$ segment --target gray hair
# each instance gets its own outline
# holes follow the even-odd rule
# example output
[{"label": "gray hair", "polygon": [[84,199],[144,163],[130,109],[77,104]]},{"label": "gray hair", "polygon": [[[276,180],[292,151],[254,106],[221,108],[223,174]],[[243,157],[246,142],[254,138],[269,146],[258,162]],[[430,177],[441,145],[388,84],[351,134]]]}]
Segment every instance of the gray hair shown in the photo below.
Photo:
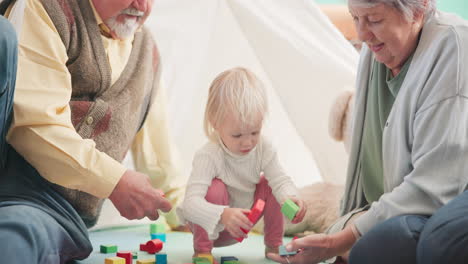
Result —
[{"label": "gray hair", "polygon": [[413,15],[418,12],[423,12],[427,17],[435,12],[436,8],[436,4],[437,0],[427,0],[427,6],[425,6],[424,0],[348,0],[348,2],[352,2],[352,4],[364,7],[372,7],[382,3],[389,6],[393,7],[400,11],[405,17],[407,21],[413,21]]}]

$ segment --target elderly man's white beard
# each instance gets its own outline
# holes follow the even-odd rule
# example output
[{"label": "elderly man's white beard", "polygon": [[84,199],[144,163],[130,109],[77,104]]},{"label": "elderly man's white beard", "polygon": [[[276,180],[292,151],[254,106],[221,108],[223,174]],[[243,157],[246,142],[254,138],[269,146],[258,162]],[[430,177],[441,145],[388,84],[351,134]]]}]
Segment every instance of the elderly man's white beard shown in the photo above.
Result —
[{"label": "elderly man's white beard", "polygon": [[140,25],[137,19],[125,19],[124,22],[117,22],[117,16],[122,14],[126,14],[136,16],[142,17],[145,13],[134,8],[128,8],[123,10],[118,14],[104,21],[109,28],[117,37],[121,39],[125,39],[133,36],[138,29]]}]

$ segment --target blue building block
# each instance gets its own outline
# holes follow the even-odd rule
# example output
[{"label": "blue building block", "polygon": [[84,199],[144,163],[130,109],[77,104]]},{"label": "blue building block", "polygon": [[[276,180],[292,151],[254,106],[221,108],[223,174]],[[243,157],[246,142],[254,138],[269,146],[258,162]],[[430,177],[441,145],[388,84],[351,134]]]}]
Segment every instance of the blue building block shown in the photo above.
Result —
[{"label": "blue building block", "polygon": [[167,254],[165,253],[157,253],[155,256],[156,263],[159,264],[167,264]]},{"label": "blue building block", "polygon": [[293,251],[291,252],[287,251],[284,245],[281,245],[279,248],[279,255],[282,256],[289,256],[296,255],[297,253],[297,251]]},{"label": "blue building block", "polygon": [[166,234],[164,233],[154,233],[150,235],[152,236],[151,237],[152,241],[154,239],[158,239],[165,243],[166,241]]}]

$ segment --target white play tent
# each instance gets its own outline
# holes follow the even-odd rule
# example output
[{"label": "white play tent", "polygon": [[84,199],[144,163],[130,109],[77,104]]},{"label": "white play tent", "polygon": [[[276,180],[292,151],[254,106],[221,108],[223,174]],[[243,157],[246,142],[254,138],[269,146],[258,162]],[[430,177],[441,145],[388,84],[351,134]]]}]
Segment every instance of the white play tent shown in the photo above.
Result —
[{"label": "white play tent", "polygon": [[[178,149],[182,168],[182,182],[189,176],[194,152],[206,142],[202,127],[204,110],[209,84],[217,74],[230,67],[243,66],[252,70],[267,84],[270,102],[270,112],[264,133],[271,138],[278,149],[281,162],[299,187],[322,180],[335,183],[344,183],[347,157],[343,145],[332,140],[328,134],[328,114],[333,100],[342,90],[353,88],[358,58],[358,54],[312,0],[155,0],[152,15],[146,24],[153,32],[162,56],[163,75],[168,95],[169,117],[173,140]],[[99,225],[116,222],[117,212],[106,203]]]}]

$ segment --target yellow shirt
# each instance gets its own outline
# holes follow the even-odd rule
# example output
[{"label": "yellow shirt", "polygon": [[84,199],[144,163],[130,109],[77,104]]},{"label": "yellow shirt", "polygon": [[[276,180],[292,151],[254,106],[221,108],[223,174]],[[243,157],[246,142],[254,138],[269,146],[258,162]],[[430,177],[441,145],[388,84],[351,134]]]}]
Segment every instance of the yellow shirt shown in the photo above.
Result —
[{"label": "yellow shirt", "polygon": [[[93,140],[81,138],[72,125],[69,103],[72,91],[71,76],[66,66],[67,52],[54,25],[40,1],[34,0],[27,0],[19,43],[18,71],[14,103],[14,118],[7,137],[8,142],[49,181],[66,187],[83,191],[102,198],[108,197],[123,174],[127,170],[124,166],[96,148]],[[172,182],[177,173],[169,142],[164,89],[160,86],[154,104],[143,127],[134,140],[132,147],[136,169],[149,175],[153,184],[167,193],[172,193],[177,189]],[[128,60],[132,46],[132,39],[118,40],[103,37],[103,41],[112,71],[112,82],[116,81]],[[97,21],[102,21],[96,12]]]}]

